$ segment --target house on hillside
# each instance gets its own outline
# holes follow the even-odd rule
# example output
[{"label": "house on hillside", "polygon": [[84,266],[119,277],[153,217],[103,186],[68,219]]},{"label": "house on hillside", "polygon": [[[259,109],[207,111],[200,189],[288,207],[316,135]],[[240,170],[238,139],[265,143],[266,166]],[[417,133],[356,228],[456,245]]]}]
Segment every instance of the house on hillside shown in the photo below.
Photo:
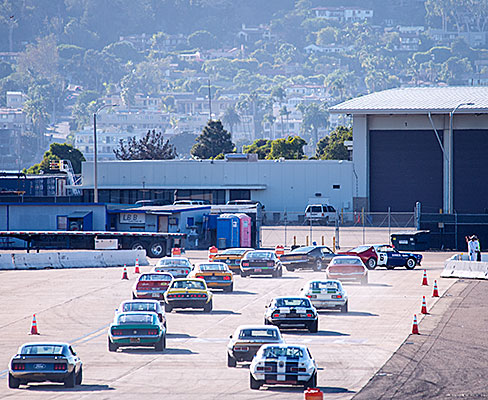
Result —
[{"label": "house on hillside", "polygon": [[317,18],[321,18],[332,21],[345,22],[369,22],[373,17],[373,10],[359,7],[319,7],[311,9]]}]

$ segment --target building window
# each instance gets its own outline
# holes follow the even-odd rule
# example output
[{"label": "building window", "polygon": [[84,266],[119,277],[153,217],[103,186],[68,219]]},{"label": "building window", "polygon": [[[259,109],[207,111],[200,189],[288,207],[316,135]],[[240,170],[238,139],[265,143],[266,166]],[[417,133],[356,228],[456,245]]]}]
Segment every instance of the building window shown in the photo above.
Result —
[{"label": "building window", "polygon": [[340,184],[334,184],[333,187],[333,189],[340,189]]},{"label": "building window", "polygon": [[230,190],[230,200],[251,200],[251,197],[250,190]]}]

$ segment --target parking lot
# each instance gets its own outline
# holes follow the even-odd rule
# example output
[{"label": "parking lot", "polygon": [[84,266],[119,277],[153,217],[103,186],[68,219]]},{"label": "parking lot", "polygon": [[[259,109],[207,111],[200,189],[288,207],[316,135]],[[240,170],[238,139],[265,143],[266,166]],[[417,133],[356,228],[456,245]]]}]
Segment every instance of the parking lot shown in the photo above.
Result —
[{"label": "parking lot", "polygon": [[[121,280],[121,270],[116,268],[0,272],[0,300],[3,306],[0,310],[0,398],[18,398],[67,399],[97,396],[108,399],[133,398],[135,394],[148,398],[195,399],[303,399],[303,388],[271,387],[255,391],[249,390],[249,373],[247,367],[227,368],[226,363],[226,344],[230,335],[239,324],[263,324],[264,303],[277,295],[295,295],[306,280],[323,276],[323,272],[285,272],[282,278],[255,277],[249,278],[236,277],[234,293],[215,292],[213,311],[209,315],[198,311],[178,311],[168,314],[168,333],[167,350],[160,354],[148,349],[126,349],[113,354],[107,351],[107,329],[120,302],[131,297],[131,288],[137,277],[129,267],[129,281]],[[349,296],[350,312],[346,314],[330,311],[320,311],[319,332],[314,334],[303,331],[284,331],[286,342],[308,345],[319,366],[318,385],[329,399],[349,399],[359,391],[402,343],[411,331],[413,314],[419,314],[422,296],[426,296],[429,310],[436,299],[431,298],[433,280],[437,278],[441,296],[455,280],[438,279],[448,253],[424,253],[423,266],[411,271],[402,268],[389,271],[381,268],[370,272],[369,285],[344,284]],[[23,342],[38,341],[67,341],[73,344],[84,363],[84,383],[71,390],[55,384],[36,384],[16,390],[7,389],[7,368],[9,359]],[[28,335],[33,312],[37,315],[40,336]],[[187,256],[196,263],[207,258],[204,251],[188,251]],[[421,286],[423,267],[427,270],[430,287]]]}]

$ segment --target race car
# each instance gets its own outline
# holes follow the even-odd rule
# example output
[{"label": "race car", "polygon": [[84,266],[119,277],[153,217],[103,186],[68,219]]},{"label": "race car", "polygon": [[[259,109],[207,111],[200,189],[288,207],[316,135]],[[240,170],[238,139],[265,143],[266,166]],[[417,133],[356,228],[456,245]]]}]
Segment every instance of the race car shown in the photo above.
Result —
[{"label": "race car", "polygon": [[282,277],[282,265],[280,260],[274,251],[260,250],[255,250],[253,251],[247,252],[241,261],[240,268],[242,277],[246,277],[252,275],[271,275],[274,277]]},{"label": "race car", "polygon": [[116,315],[112,324],[110,325],[108,333],[108,350],[113,353],[120,347],[130,347],[137,346],[154,347],[156,351],[163,351],[166,346],[166,329],[159,320],[158,315],[154,312],[123,312]]},{"label": "race car", "polygon": [[334,280],[316,279],[308,282],[300,289],[300,295],[304,296],[310,299],[315,308],[320,309],[338,309],[342,312],[348,312],[348,296],[340,281]]},{"label": "race car", "polygon": [[82,370],[82,362],[73,349],[68,343],[46,342],[41,343],[27,343],[21,346],[16,355],[12,357],[9,364],[8,377],[8,387],[14,389],[19,388],[20,385],[26,385],[31,382],[44,382],[46,381],[63,383],[65,387],[72,388],[76,385],[81,385],[83,373]]},{"label": "race car", "polygon": [[232,336],[231,334],[227,349],[227,363],[228,367],[236,367],[237,362],[250,362],[256,354],[260,347],[264,344],[283,344],[284,340],[281,335],[279,328],[274,326],[244,325],[240,325],[236,330]]},{"label": "race car", "polygon": [[226,263],[232,272],[236,273],[240,273],[240,263],[245,254],[250,251],[255,249],[249,248],[230,248],[218,252],[215,256],[212,261],[217,262],[222,262]]},{"label": "race car", "polygon": [[336,279],[342,281],[356,281],[362,284],[368,284],[368,270],[359,256],[341,256],[333,257],[326,270],[326,275],[328,279]]},{"label": "race car", "polygon": [[293,271],[299,268],[305,269],[306,268],[312,269],[318,271],[327,266],[330,261],[335,255],[332,250],[325,246],[305,246],[296,248],[289,253],[281,256],[280,259],[284,267],[289,271]]},{"label": "race car", "polygon": [[390,245],[362,245],[346,252],[341,252],[337,254],[351,255],[355,255],[360,257],[368,269],[374,269],[378,266],[384,266],[388,269],[393,269],[396,267],[404,267],[408,269],[413,269],[416,265],[420,265],[422,259],[422,255],[414,253],[400,252]]},{"label": "race car", "polygon": [[175,308],[202,308],[204,312],[209,312],[213,309],[212,294],[208,289],[205,280],[193,278],[174,279],[165,295],[165,311],[170,312]]},{"label": "race car", "polygon": [[318,330],[318,313],[308,298],[304,297],[279,297],[273,299],[266,308],[264,319],[265,325],[274,325],[282,328],[306,328],[312,333],[316,333]]},{"label": "race car", "polygon": [[229,269],[227,265],[221,262],[209,262],[200,264],[189,274],[188,278],[193,278],[204,279],[208,287],[212,289],[214,288],[221,289],[225,292],[233,292],[233,273]]},{"label": "race car", "polygon": [[189,274],[193,267],[188,258],[184,257],[164,257],[158,261],[157,265],[153,268],[152,272],[164,272],[169,273],[175,278],[184,278]]},{"label": "race car", "polygon": [[137,282],[133,285],[132,294],[132,299],[153,299],[155,300],[164,301],[164,293],[167,289],[172,281],[173,277],[170,273],[145,273],[140,276]]},{"label": "race car", "polygon": [[115,311],[117,315],[123,312],[155,312],[165,328],[167,327],[167,323],[165,313],[161,305],[160,301],[156,300],[129,300],[122,302],[116,311]]},{"label": "race car", "polygon": [[255,390],[259,389],[262,385],[303,385],[305,388],[317,386],[317,368],[316,363],[307,347],[302,345],[272,344],[267,344],[262,346],[252,361],[250,368],[250,388]]}]

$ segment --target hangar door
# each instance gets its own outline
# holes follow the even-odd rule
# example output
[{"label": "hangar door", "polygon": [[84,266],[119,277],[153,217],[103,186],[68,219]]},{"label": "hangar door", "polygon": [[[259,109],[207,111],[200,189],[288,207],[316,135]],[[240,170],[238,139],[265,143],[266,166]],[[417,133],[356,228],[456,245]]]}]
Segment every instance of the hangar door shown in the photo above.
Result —
[{"label": "hangar door", "polygon": [[[421,130],[371,130],[370,135],[370,210],[374,212],[386,212],[390,206],[392,211],[401,212],[408,212],[413,211],[417,201],[421,202],[423,212],[438,212],[442,205],[443,195],[442,197],[443,165],[442,152],[434,132],[430,130],[425,131]],[[438,132],[442,141],[442,130]]]},{"label": "hangar door", "polygon": [[469,214],[484,213],[488,213],[488,186],[486,183],[486,174],[488,170],[488,130],[454,130],[454,208],[457,213],[465,213]]}]

